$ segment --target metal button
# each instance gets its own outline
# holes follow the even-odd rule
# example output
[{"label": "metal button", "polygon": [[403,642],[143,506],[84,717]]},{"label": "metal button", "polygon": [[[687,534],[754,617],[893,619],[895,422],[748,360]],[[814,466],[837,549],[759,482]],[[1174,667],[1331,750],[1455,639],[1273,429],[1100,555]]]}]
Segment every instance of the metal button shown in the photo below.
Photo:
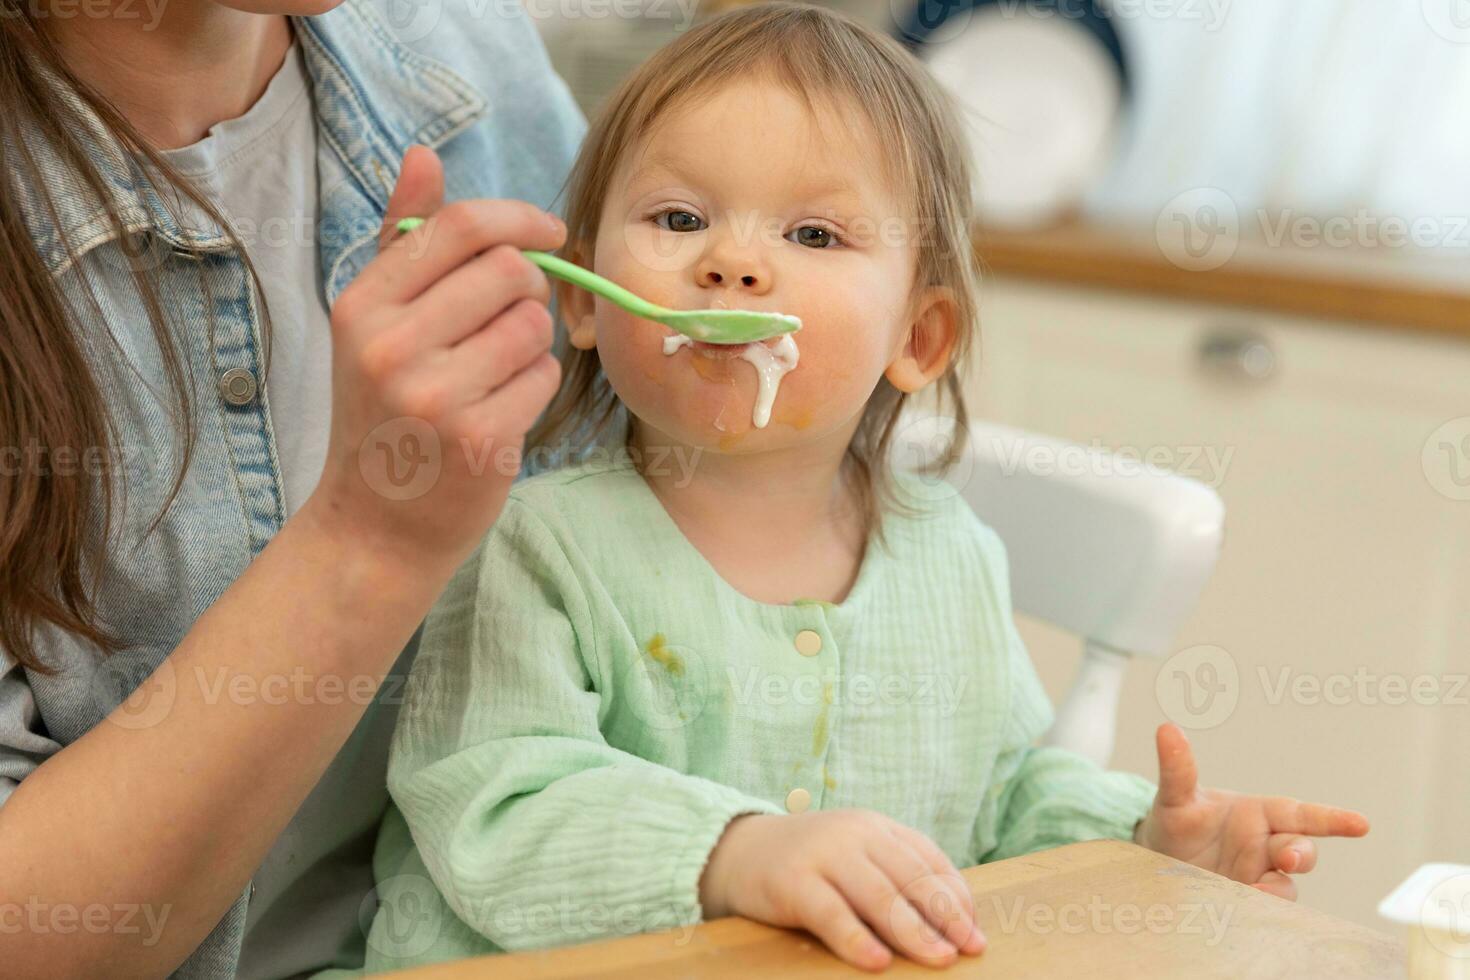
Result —
[{"label": "metal button", "polygon": [[820,634],[810,629],[803,629],[797,633],[794,639],[795,647],[800,654],[810,657],[819,654],[823,646]]},{"label": "metal button", "polygon": [[224,400],[232,405],[241,406],[248,404],[255,398],[258,387],[255,376],[248,369],[236,368],[224,372],[219,379],[219,389]]},{"label": "metal button", "polygon": [[799,814],[804,812],[809,808],[811,801],[811,793],[804,788],[799,787],[790,791],[785,800],[785,805],[788,812],[792,814]]}]

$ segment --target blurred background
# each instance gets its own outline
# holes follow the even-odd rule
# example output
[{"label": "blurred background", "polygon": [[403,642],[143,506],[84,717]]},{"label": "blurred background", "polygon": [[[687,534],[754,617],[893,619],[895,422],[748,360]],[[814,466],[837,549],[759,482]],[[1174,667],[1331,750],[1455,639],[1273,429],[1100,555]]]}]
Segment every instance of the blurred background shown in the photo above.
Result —
[{"label": "blurred background", "polygon": [[[1214,486],[1227,505],[1223,556],[1171,659],[1130,663],[1113,766],[1157,777],[1151,733],[1167,717],[1189,731],[1208,785],[1347,805],[1367,813],[1374,827],[1365,841],[1323,841],[1319,869],[1299,881],[1302,902],[1385,931],[1397,931],[1375,915],[1378,901],[1423,861],[1470,863],[1470,310],[1470,0],[997,0],[989,3],[850,0],[832,4],[909,43],[960,102],[977,162],[978,243],[987,263],[979,352],[968,383],[972,412],[987,419],[1139,457]],[[589,115],[629,69],[696,19],[725,6],[688,0],[526,0],[556,64]],[[1022,631],[1054,699],[1061,699],[1077,661],[1077,640],[1024,621]],[[1190,698],[1169,693],[1181,663],[1228,696],[1229,711],[1194,712]],[[1223,660],[1204,678],[1196,671],[1200,648]]]}]

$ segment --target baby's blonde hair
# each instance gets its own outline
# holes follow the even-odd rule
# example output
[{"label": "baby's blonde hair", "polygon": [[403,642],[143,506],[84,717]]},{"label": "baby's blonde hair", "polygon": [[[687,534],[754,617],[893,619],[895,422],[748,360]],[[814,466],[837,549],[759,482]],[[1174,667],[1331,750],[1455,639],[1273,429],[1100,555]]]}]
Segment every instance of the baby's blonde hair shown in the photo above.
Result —
[{"label": "baby's blonde hair", "polygon": [[[896,43],[833,11],[802,4],[772,3],[739,8],[701,23],[653,55],[612,94],[589,131],[569,177],[566,253],[590,265],[606,194],[622,157],[670,110],[733,81],[762,76],[779,82],[812,107],[814,95],[859,109],[869,123],[892,187],[911,189],[910,205],[917,253],[913,297],[928,287],[946,288],[955,306],[959,335],[946,370],[936,382],[939,408],[955,419],[955,439],[928,467],[941,473],[953,463],[967,436],[961,374],[975,330],[979,268],[971,237],[971,172],[968,152],[949,99],[915,58]],[[603,372],[596,351],[569,348],[563,360],[563,387],[526,442],[530,449],[602,435],[615,416],[618,400]],[[886,506],[904,506],[896,496],[887,458],[906,394],[880,378],[847,452],[847,474],[870,525],[881,531],[881,513]]]}]

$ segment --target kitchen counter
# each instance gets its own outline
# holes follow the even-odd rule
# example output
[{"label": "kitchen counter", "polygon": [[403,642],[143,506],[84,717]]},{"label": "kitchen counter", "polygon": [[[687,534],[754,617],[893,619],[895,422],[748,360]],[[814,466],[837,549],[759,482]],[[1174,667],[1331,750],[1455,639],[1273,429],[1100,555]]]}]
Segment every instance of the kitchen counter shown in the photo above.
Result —
[{"label": "kitchen counter", "polygon": [[1181,240],[1167,240],[1153,229],[1112,227],[1093,221],[1076,221],[1039,231],[976,230],[975,241],[989,273],[1078,285],[1094,286],[1238,306],[1244,306],[1470,338],[1470,263],[1464,255],[1447,256],[1409,248],[1314,245],[1272,245],[1266,240],[1243,237],[1226,243],[1222,251],[1197,259],[1182,250]]},{"label": "kitchen counter", "polygon": [[[1125,842],[1098,840],[1030,854],[963,871],[974,893],[978,921],[990,941],[986,953],[939,972],[898,959],[885,977],[1039,977],[1085,975],[1096,980],[1134,980],[1141,976],[1229,980],[1247,977],[1403,978],[1405,957],[1404,945],[1396,939]],[[698,977],[713,980],[773,976],[809,979],[866,976],[836,959],[808,935],[730,917],[683,929],[538,952],[476,958],[392,974],[399,980],[535,980],[582,978]]]}]

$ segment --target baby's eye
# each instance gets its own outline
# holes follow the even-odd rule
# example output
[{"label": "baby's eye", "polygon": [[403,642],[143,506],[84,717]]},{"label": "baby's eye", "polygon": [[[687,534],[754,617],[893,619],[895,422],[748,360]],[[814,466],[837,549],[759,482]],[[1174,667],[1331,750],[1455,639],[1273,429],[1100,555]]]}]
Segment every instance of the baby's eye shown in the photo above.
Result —
[{"label": "baby's eye", "polygon": [[787,236],[789,240],[807,247],[819,249],[827,248],[837,243],[835,235],[827,229],[817,226],[808,225],[797,228]]},{"label": "baby's eye", "polygon": [[669,231],[684,233],[704,230],[705,225],[702,219],[687,211],[675,209],[663,212],[656,216],[655,223]]}]

